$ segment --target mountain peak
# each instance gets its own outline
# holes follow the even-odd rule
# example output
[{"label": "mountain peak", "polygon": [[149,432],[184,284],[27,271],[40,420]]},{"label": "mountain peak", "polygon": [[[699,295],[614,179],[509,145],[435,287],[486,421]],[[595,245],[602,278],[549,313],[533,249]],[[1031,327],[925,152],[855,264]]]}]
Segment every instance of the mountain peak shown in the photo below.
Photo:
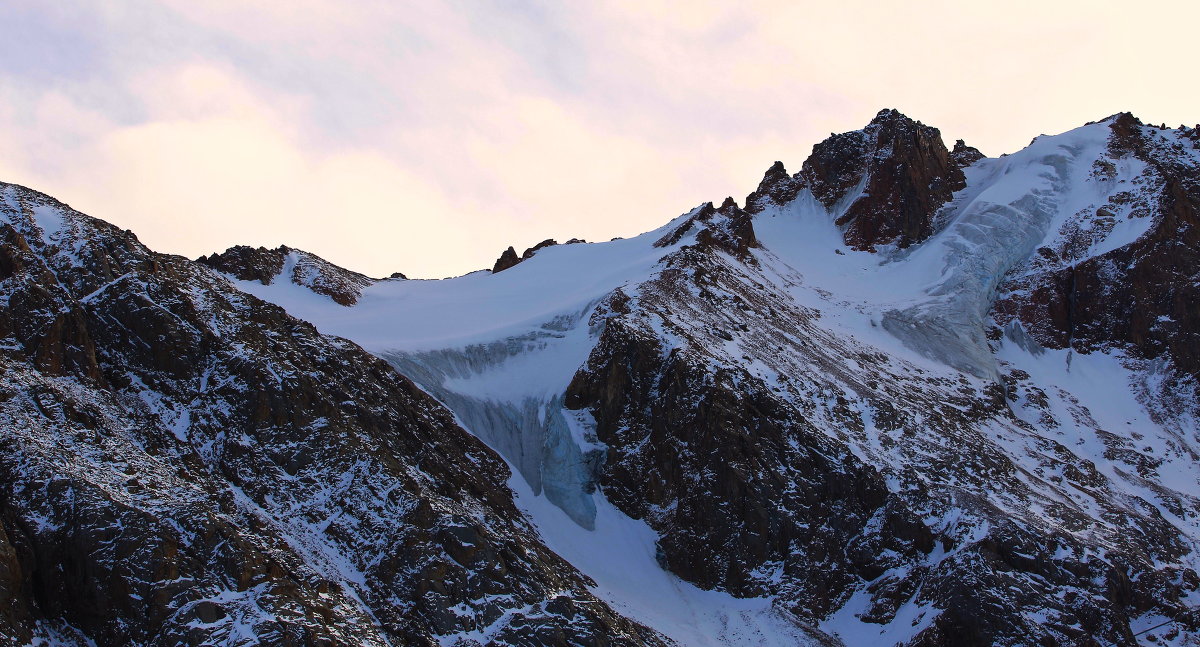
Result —
[{"label": "mountain peak", "polygon": [[1136,117],[1132,112],[1126,111],[1120,111],[1122,112],[1115,113],[1099,121],[1099,123],[1106,123],[1117,124],[1117,123],[1133,125],[1142,125],[1141,120]]},{"label": "mountain peak", "polygon": [[503,271],[512,267],[521,262],[522,259],[518,256],[513,246],[509,246],[495,262],[492,271],[493,274]]},{"label": "mountain peak", "polygon": [[890,244],[906,247],[925,239],[932,231],[933,214],[966,182],[961,170],[952,160],[938,129],[922,124],[893,109],[886,109],[879,112],[866,129],[832,136],[816,146],[800,172],[816,198],[831,209],[849,199],[835,222],[844,228],[844,241],[857,250],[873,250],[877,245]]},{"label": "mountain peak", "polygon": [[861,130],[835,134],[814,146],[812,153],[795,176],[789,176],[782,162],[776,162],[769,168],[759,186],[746,200],[746,211],[757,214],[772,204],[787,204],[806,188],[827,208],[834,211],[837,224],[842,227],[846,244],[858,250],[874,250],[877,245],[894,244],[902,248],[921,241],[932,233],[933,215],[966,181],[961,169],[984,157],[978,150],[962,144],[953,156],[943,143],[939,130],[912,119],[894,108],[884,108]]},{"label": "mountain peak", "polygon": [[756,190],[748,195],[745,201],[745,210],[751,213],[761,212],[771,204],[782,205],[793,200],[804,185],[803,181],[789,175],[782,161],[776,161],[766,172]]},{"label": "mountain peak", "polygon": [[891,108],[884,108],[879,111],[871,121],[869,125],[876,125],[891,122],[905,122],[918,123],[902,113],[898,110]]}]

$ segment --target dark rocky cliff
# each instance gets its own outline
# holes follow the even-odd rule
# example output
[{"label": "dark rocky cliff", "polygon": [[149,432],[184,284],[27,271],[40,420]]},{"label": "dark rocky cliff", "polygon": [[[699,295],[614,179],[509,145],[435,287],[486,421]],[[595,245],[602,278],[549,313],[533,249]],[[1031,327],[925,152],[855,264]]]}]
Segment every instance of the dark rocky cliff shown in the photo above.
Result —
[{"label": "dark rocky cliff", "polygon": [[911,119],[895,110],[884,109],[862,130],[833,135],[816,146],[798,174],[789,177],[779,161],[768,170],[758,189],[747,198],[747,210],[757,213],[768,204],[785,204],[796,197],[801,189],[808,189],[826,208],[839,210],[836,223],[843,228],[845,243],[855,250],[874,250],[877,245],[893,244],[902,248],[924,241],[932,233],[934,215],[966,183],[961,167],[983,157],[977,150],[962,146],[953,158],[944,145],[938,130]]}]

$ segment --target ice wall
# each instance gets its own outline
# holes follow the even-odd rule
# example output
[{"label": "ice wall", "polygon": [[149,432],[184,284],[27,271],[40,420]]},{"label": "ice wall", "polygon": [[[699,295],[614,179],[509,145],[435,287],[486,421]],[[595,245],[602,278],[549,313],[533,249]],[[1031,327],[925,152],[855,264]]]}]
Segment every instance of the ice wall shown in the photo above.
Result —
[{"label": "ice wall", "polygon": [[1091,126],[1051,138],[1043,138],[1011,157],[988,161],[950,208],[954,210],[944,231],[897,262],[932,263],[940,266],[940,279],[924,290],[928,297],[910,306],[889,310],[882,315],[882,327],[911,348],[927,356],[982,378],[997,379],[998,373],[984,333],[984,323],[998,288],[1005,275],[1032,253],[1061,221],[1099,198],[1084,180],[1093,161],[1104,153],[1108,128]]},{"label": "ice wall", "polygon": [[593,496],[595,478],[603,457],[602,447],[595,440],[591,422],[583,412],[567,411],[563,406],[563,394],[569,379],[586,358],[590,346],[587,326],[580,326],[581,314],[552,321],[543,330],[484,344],[422,352],[394,351],[380,354],[454,412],[462,424],[507,459],[529,485],[534,494],[543,494],[583,528],[594,529],[596,510]]}]

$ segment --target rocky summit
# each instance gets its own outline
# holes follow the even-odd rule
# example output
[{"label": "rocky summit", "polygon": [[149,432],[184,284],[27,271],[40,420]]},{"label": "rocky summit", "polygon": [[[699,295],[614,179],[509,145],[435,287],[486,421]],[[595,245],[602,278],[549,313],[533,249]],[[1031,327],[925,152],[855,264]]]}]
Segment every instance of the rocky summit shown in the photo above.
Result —
[{"label": "rocky summit", "polygon": [[1200,645],[1200,128],[1149,126],[1124,112],[994,159],[894,110],[883,110],[864,128],[819,142],[793,175],[777,161],[741,206],[733,198],[703,204],[640,236],[601,243],[543,241],[520,255],[510,246],[489,270],[437,281],[368,278],[301,250],[237,247],[193,261],[148,250],[134,236],[25,187],[0,187],[0,645],[590,645],[765,646]]}]

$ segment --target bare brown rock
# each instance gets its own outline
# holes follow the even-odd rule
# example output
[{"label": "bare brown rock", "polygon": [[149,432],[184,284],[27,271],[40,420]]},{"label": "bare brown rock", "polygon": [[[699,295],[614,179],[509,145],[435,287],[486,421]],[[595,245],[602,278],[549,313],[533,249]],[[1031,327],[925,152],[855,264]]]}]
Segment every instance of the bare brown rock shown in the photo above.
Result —
[{"label": "bare brown rock", "polygon": [[523,261],[533,257],[536,252],[547,247],[554,246],[558,244],[554,239],[546,239],[532,247],[528,248],[522,253],[521,258]]},{"label": "bare brown rock", "polygon": [[807,188],[825,206],[837,214],[836,224],[844,228],[844,242],[856,250],[874,250],[877,245],[893,244],[902,248],[921,242],[932,234],[934,214],[966,183],[961,168],[983,157],[978,151],[963,145],[954,157],[946,148],[938,130],[911,119],[895,110],[884,109],[862,130],[832,135],[816,146],[797,174],[788,176],[782,163],[776,162],[767,172],[757,190],[747,197],[746,211],[758,214],[770,204],[785,205]]},{"label": "bare brown rock", "polygon": [[510,268],[521,262],[522,258],[518,256],[514,248],[510,246],[502,253],[493,266],[492,273],[497,273]]},{"label": "bare brown rock", "polygon": [[985,155],[976,148],[966,145],[963,139],[957,139],[950,154],[950,157],[954,164],[960,168],[965,168],[986,157]]},{"label": "bare brown rock", "polygon": [[965,179],[960,169],[953,163],[937,129],[914,121],[894,110],[882,110],[864,130],[832,137],[814,147],[813,154],[805,163],[802,172],[815,196],[829,208],[847,198],[851,200],[836,223],[843,227],[846,244],[856,249],[871,250],[877,245],[893,243],[903,248],[922,241],[932,233],[932,220],[937,210],[951,198],[953,192],[965,186]]},{"label": "bare brown rock", "polygon": [[783,205],[793,200],[804,186],[803,178],[790,176],[787,172],[782,162],[776,161],[768,170],[756,190],[747,196],[745,210],[751,213],[759,213],[769,205]]}]

